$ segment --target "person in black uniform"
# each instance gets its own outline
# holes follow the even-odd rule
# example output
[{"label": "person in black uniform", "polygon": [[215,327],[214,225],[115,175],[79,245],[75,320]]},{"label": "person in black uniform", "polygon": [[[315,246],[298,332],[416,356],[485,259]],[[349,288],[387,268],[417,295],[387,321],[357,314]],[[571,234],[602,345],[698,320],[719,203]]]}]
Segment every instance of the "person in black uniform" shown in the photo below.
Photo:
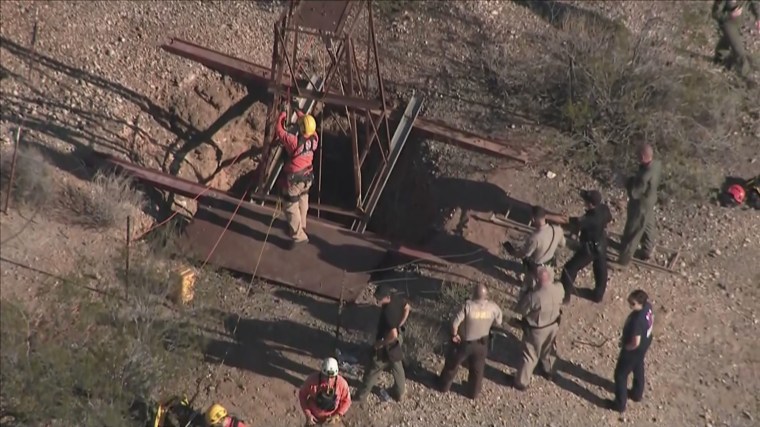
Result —
[{"label": "person in black uniform", "polygon": [[564,266],[561,275],[561,282],[565,290],[564,304],[569,303],[578,272],[592,262],[595,284],[593,295],[594,301],[601,302],[605,293],[608,279],[607,253],[606,255],[607,243],[606,228],[612,218],[608,206],[602,203],[602,194],[596,190],[585,190],[580,192],[587,209],[583,216],[569,218],[568,222],[572,230],[580,232],[580,247]]},{"label": "person in black uniform", "polygon": [[[621,349],[614,372],[615,392],[615,399],[606,401],[609,408],[620,412],[625,412],[628,397],[637,402],[642,400],[645,387],[645,375],[644,364],[645,356],[652,340],[652,333],[654,317],[652,307],[648,300],[648,296],[644,290],[635,290],[628,296],[628,302],[632,310],[625,323],[620,344]],[[628,377],[633,372],[633,386],[629,393],[628,386]]]},{"label": "person in black uniform", "polygon": [[354,399],[359,402],[364,402],[384,371],[390,370],[394,380],[393,397],[397,400],[401,400],[405,392],[405,374],[403,364],[403,334],[404,326],[409,316],[411,309],[409,302],[404,296],[396,293],[389,287],[385,285],[379,285],[375,292],[376,301],[381,307],[381,313],[371,359],[365,370],[362,384],[358,389]]}]

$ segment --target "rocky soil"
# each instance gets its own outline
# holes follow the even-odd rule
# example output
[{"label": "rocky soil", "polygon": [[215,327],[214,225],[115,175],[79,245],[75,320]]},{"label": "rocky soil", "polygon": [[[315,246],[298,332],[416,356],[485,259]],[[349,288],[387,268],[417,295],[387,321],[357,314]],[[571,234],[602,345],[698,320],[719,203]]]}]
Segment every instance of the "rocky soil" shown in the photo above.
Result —
[{"label": "rocky soil", "polygon": [[[760,349],[757,338],[760,302],[758,211],[722,209],[706,201],[686,205],[670,203],[658,208],[662,246],[681,252],[676,276],[637,268],[611,273],[607,299],[600,306],[578,298],[566,309],[558,345],[563,361],[555,384],[536,377],[530,390],[520,393],[506,386],[505,373],[513,373],[520,345],[515,339],[497,341],[481,398],[474,403],[453,392],[444,396],[428,388],[429,378],[442,367],[441,345],[414,343],[419,364],[409,371],[408,397],[400,403],[380,403],[376,397],[352,410],[347,422],[357,426],[523,426],[655,425],[672,426],[753,426],[760,420]],[[161,51],[157,46],[168,37],[177,37],[267,66],[271,58],[271,25],[281,11],[280,2],[5,2],[0,3],[1,42],[0,52],[2,104],[0,134],[6,147],[21,120],[28,129],[24,142],[38,147],[58,168],[61,179],[79,180],[80,155],[90,148],[117,153],[147,166],[170,171],[177,149],[244,94],[244,89],[192,62]],[[529,8],[513,2],[474,2],[403,4],[405,9],[385,8],[377,29],[382,48],[383,70],[392,92],[403,97],[415,90],[428,94],[425,116],[440,118],[463,127],[500,135],[529,146],[551,137],[538,125],[502,108],[486,82],[483,44],[499,39],[514,60],[535,54],[531,39],[554,28]],[[418,267],[397,284],[414,295],[415,313],[408,333],[414,337],[433,337],[452,308],[429,296],[449,292],[451,282],[486,281],[506,309],[515,297],[509,264],[497,258],[507,230],[466,217],[476,213],[504,212],[514,199],[573,214],[581,213],[576,192],[595,183],[565,164],[541,162],[524,167],[436,143],[426,143],[422,150],[431,169],[428,209],[447,215],[434,225],[429,244],[446,254],[479,253],[446,270]],[[254,345],[240,348],[240,360],[217,368],[221,381],[198,398],[205,404],[219,400],[257,426],[300,425],[294,387],[328,354],[336,308],[329,302],[262,284],[249,294],[244,285],[230,288],[224,308],[249,319],[261,334]],[[2,255],[59,274],[75,268],[79,254],[113,256],[117,232],[107,235],[39,215],[30,222],[28,212],[13,210],[2,222]],[[564,2],[624,22],[631,31],[656,31],[673,45],[673,59],[707,69],[715,34],[705,17],[710,7],[703,2]],[[608,398],[618,335],[627,312],[626,294],[641,287],[654,298],[656,339],[648,357],[647,399],[621,415],[597,407],[601,398]],[[262,139],[264,104],[258,103],[180,162],[179,176],[227,188],[255,163],[255,155],[243,156]],[[365,297],[347,312],[345,353],[359,356],[356,345],[369,337],[377,314]],[[28,296],[40,276],[2,262],[2,298]],[[732,155],[746,162],[715,160],[728,174],[757,174],[757,151]],[[622,190],[604,189],[617,220],[613,227],[620,232],[625,202]],[[760,36],[750,32],[748,48],[760,53]],[[588,270],[577,279],[580,288],[592,285]],[[220,165],[239,155],[244,160],[228,168]],[[348,366],[348,378],[357,379],[362,371]],[[220,343],[233,345],[218,324]],[[38,25],[34,49],[29,48],[35,21]],[[5,240],[26,227],[23,239]],[[757,131],[757,123],[749,123],[748,136]],[[651,18],[658,18],[653,28],[644,24]]]}]

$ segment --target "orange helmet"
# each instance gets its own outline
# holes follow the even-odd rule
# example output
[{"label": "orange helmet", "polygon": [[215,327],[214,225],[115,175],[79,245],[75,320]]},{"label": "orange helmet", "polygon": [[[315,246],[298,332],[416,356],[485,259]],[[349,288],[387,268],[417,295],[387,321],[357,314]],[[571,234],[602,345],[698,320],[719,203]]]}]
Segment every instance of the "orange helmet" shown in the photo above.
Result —
[{"label": "orange helmet", "polygon": [[741,186],[737,184],[732,184],[727,190],[727,192],[735,203],[739,205],[743,204],[746,198],[746,193],[745,189]]}]

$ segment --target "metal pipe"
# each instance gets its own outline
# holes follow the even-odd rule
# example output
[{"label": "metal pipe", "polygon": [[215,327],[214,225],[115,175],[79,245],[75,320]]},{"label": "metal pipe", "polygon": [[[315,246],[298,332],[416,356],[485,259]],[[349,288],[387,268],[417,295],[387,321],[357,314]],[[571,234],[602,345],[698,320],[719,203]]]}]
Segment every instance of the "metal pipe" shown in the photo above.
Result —
[{"label": "metal pipe", "polygon": [[[368,7],[369,21],[369,26],[371,34],[372,44],[377,76],[378,82],[378,87],[380,91],[380,95],[382,104],[382,110],[386,112],[387,108],[386,99],[379,60],[378,53],[376,35],[372,10],[371,6]],[[389,124],[387,118],[383,119],[390,153],[390,144],[391,134]]]},{"label": "metal pipe", "polygon": [[3,210],[3,214],[7,214],[9,206],[10,199],[12,195],[12,190],[15,177],[15,172],[17,161],[18,153],[20,142],[20,138],[22,127],[18,125],[17,129],[16,136],[14,144],[14,149],[11,164],[11,168],[9,178],[8,187],[6,193],[6,197],[4,203]]},{"label": "metal pipe", "polygon": [[[15,179],[15,172],[17,161],[18,153],[20,146],[20,140],[23,127],[26,120],[26,116],[25,114],[17,128],[14,146],[14,150],[11,163],[11,167],[6,195],[2,212],[3,214],[7,214],[13,186]],[[38,32],[38,9],[35,7],[35,20],[33,25],[30,46],[30,58],[34,56],[34,49],[36,44]],[[27,60],[27,81],[31,81],[32,64],[31,59]]]},{"label": "metal pipe", "polygon": [[[356,117],[355,111],[353,109],[349,111],[349,119],[351,124],[352,138],[352,147],[353,164],[355,180],[355,186],[356,206],[361,208],[362,202],[362,176],[359,162],[358,133]],[[347,38],[345,42],[349,46],[347,50],[349,57],[346,65],[348,69],[348,78],[349,92],[350,96],[354,96],[354,75],[352,67],[353,63],[352,53],[353,53],[351,40]]]},{"label": "metal pipe", "polygon": [[[355,74],[356,72],[356,77],[358,84],[359,91],[358,92],[359,96],[364,98],[365,97],[365,87],[363,87],[363,84],[356,54],[355,45],[351,39],[348,39],[351,51],[350,53],[353,67],[352,69]],[[369,92],[367,87],[366,92]]]},{"label": "metal pipe", "polygon": [[[378,129],[380,122],[384,116],[383,114],[379,115],[377,120],[377,124],[375,124],[375,120],[369,112],[367,115],[368,124],[367,131],[371,126],[372,132],[370,136],[368,131],[367,144],[363,152],[360,159],[360,165],[364,165],[363,164],[371,148],[375,141],[378,136]],[[381,150],[382,153],[382,147]]]},{"label": "metal pipe", "polygon": [[125,258],[125,297],[129,297],[130,277],[130,257],[131,235],[131,216],[127,216],[126,223],[126,235]]}]

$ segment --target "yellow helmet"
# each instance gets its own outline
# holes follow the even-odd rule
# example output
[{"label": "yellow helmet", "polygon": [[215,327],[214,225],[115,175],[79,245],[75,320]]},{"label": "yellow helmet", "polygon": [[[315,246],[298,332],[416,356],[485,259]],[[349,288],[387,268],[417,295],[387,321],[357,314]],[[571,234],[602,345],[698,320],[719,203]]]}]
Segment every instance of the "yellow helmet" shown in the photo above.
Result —
[{"label": "yellow helmet", "polygon": [[316,131],[316,122],[313,116],[308,113],[300,118],[299,123],[299,127],[302,135],[307,138],[313,135]]},{"label": "yellow helmet", "polygon": [[215,403],[209,407],[210,408],[206,411],[205,418],[206,424],[209,426],[214,426],[221,422],[228,414],[225,408],[219,404]]}]

